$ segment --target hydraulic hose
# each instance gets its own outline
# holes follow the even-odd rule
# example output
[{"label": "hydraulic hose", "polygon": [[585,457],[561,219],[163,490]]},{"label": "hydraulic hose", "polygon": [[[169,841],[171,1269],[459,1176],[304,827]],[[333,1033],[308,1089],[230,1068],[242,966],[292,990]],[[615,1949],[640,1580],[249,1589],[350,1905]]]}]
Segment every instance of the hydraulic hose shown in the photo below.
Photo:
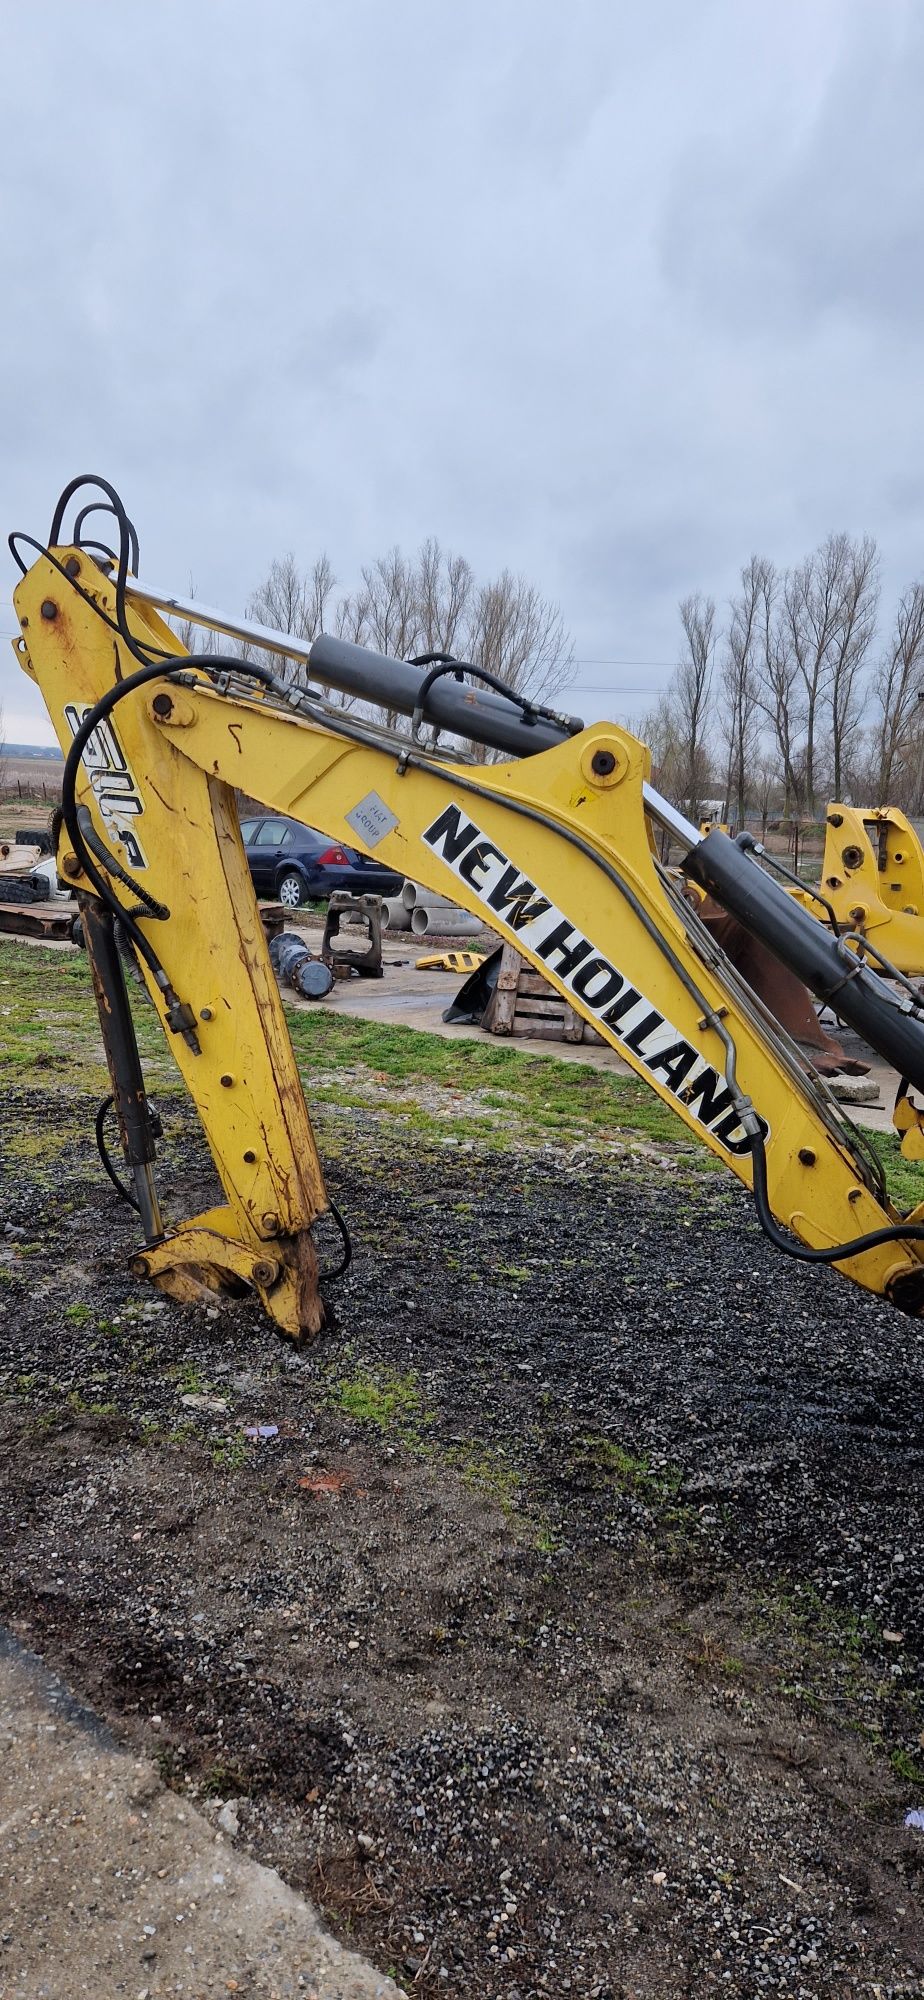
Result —
[{"label": "hydraulic hose", "polygon": [[780,1226],[773,1215],[768,1197],[766,1153],[763,1131],[750,1132],[753,1167],[753,1197],[760,1225],[771,1242],[781,1251],[799,1261],[814,1264],[835,1264],[887,1243],[924,1240],[924,1223],[907,1223],[888,1226],[831,1248],[812,1248],[801,1243]]},{"label": "hydraulic hose", "polygon": [[114,683],[91,709],[78,729],[65,761],[62,783],[62,814],[67,831],[84,872],[103,902],[122,923],[133,944],[151,971],[159,988],[165,991],[166,977],[155,950],[138,926],[136,919],[119,901],[104,874],[91,855],[80,821],[81,810],[76,795],[76,783],[83,753],[95,730],[121,699],[137,688],[155,679],[175,678],[177,669],[172,672],[159,661],[144,666],[125,679]]}]

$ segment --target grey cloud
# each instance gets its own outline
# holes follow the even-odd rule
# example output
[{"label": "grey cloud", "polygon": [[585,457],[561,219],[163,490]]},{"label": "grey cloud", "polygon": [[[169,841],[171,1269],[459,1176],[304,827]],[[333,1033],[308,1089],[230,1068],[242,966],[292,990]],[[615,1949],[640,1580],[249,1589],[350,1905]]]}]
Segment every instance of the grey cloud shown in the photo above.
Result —
[{"label": "grey cloud", "polygon": [[[41,78],[20,123],[0,126],[0,241],[7,307],[0,319],[0,524],[45,532],[57,490],[79,469],[101,470],[119,486],[141,532],[143,567],[154,580],[239,611],[273,556],[291,547],[307,562],[325,548],[344,587],[382,549],[435,534],[485,572],[511,566],[560,599],[581,659],[671,660],[677,652],[676,599],[697,586],[721,599],[753,547],[788,561],[841,525],[876,534],[883,548],[885,597],[919,569],[924,502],[918,432],[921,28],[900,1],[777,0],[773,9],[742,9],[738,0],[663,0],[657,9],[614,8],[607,0],[473,0],[449,9],[420,0],[264,0],[258,14],[242,0],[170,0],[145,11],[102,3],[89,18],[66,0],[51,0],[4,23],[6,73]],[[574,708],[618,706],[620,671],[591,667]],[[40,707],[0,650],[0,697],[9,711]]]},{"label": "grey cloud", "polygon": [[661,237],[665,276],[711,320],[764,338],[769,330],[797,342],[827,314],[853,318],[891,336],[899,329],[918,337],[924,300],[924,139],[920,118],[924,79],[924,24],[917,10],[887,5],[846,10],[848,38],[833,63],[815,115],[806,123],[781,117],[779,103],[766,107],[749,144],[687,140],[678,159]]}]

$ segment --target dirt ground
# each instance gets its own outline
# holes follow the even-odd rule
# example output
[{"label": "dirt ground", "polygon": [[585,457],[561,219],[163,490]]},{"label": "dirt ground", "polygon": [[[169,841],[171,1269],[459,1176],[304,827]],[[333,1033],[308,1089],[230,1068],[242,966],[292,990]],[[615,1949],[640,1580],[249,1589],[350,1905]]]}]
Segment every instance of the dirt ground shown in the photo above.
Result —
[{"label": "dirt ground", "polygon": [[53,756],[33,758],[15,756],[11,751],[0,748],[0,837],[8,839],[17,828],[48,827],[50,816],[60,799],[63,767],[63,761]]},{"label": "dirt ground", "polygon": [[[558,1145],[491,1152],[474,1142],[397,1132],[384,1112],[329,1105],[319,1123],[332,1192],[353,1226],[358,1253],[321,1341],[297,1353],[246,1302],[182,1309],[130,1279],[131,1221],[101,1177],[90,1137],[95,1102],[50,1083],[10,1086],[1,1103],[0,1618],[105,1718],[130,1755],[153,1759],[167,1787],[214,1819],[230,1803],[239,1849],[309,1893],[338,1933],[413,1994],[527,2000],[563,1992],[605,2000],[690,2000],[712,1995],[893,1996],[924,1993],[924,1836],[903,1828],[905,1809],[924,1801],[921,1336],[916,1325],[833,1275],[788,1265],[759,1237],[743,1192],[656,1144],[621,1157]],[[169,1209],[201,1207],[211,1196],[211,1170],[188,1108],[170,1106],[160,1177]],[[156,1970],[125,1991],[171,1992]]]}]

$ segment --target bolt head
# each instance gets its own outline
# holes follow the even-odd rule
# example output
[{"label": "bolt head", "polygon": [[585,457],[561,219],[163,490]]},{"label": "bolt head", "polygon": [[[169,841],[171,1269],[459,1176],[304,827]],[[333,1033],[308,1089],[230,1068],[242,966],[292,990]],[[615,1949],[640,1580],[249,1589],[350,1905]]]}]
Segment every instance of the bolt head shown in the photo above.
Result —
[{"label": "bolt head", "polygon": [[42,602],[41,609],[41,615],[43,619],[49,622],[55,620],[58,614],[58,608],[54,601],[49,599]]},{"label": "bolt head", "polygon": [[617,762],[615,756],[611,751],[601,749],[594,752],[591,761],[591,768],[594,774],[601,777],[611,775]]},{"label": "bolt head", "polygon": [[278,1233],[280,1224],[277,1212],[266,1212],[261,1217],[261,1223],[263,1227],[269,1235],[274,1235]]},{"label": "bolt head", "polygon": [[76,878],[82,872],[81,867],[76,855],[72,853],[67,853],[61,859],[61,871],[67,878]]},{"label": "bolt head", "polygon": [[137,1256],[131,1260],[130,1268],[131,1274],[139,1279],[148,1276],[149,1268],[148,1260],[142,1256]]},{"label": "bolt head", "polygon": [[256,1284],[268,1287],[274,1283],[278,1274],[278,1266],[275,1262],[268,1260],[260,1260],[253,1265],[253,1279]]},{"label": "bolt head", "polygon": [[164,691],[154,696],[152,704],[153,713],[158,719],[165,720],[172,714],[174,704],[172,696]]},{"label": "bolt head", "polygon": [[226,1088],[229,1088],[233,1086],[234,1079],[232,1075],[227,1073],[221,1075],[220,1081],[221,1085]]}]

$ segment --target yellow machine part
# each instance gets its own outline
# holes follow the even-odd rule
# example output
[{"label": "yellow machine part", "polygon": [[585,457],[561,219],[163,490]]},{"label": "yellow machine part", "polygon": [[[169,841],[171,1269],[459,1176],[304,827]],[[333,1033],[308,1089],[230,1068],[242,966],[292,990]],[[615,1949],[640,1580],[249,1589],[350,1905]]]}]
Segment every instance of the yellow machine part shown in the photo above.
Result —
[{"label": "yellow machine part", "polygon": [[416,961],[416,970],[436,970],[456,973],[475,971],[484,961],[484,955],[470,951],[458,950],[450,950],[442,953],[420,957]]},{"label": "yellow machine part", "polygon": [[[924,976],[924,848],[906,816],[895,807],[864,809],[835,803],[827,807],[825,844],[820,892],[833,909],[841,930],[857,932],[902,973],[910,977]],[[810,896],[793,892],[816,915],[820,907]]]},{"label": "yellow machine part", "polygon": [[[310,1227],[330,1205],[240,838],[235,789],[361,850],[468,909],[519,950],[729,1168],[750,1184],[752,1158],[724,1077],[729,1033],[734,1044],[737,1080],[765,1123],[769,1201],[775,1218],[808,1245],[830,1248],[903,1219],[878,1193],[847,1130],[813,1093],[810,1074],[764,1025],[723,955],[694,947],[682,908],[657,868],[641,791],[651,766],[647,748],[615,724],[601,722],[533,757],[483,765],[447,762],[377,736],[354,718],[293,711],[243,683],[220,690],[194,670],[183,687],[165,680],[131,691],[97,732],[80,768],[77,790],[99,836],[171,915],[143,924],[167,976],[196,1019],[196,1046],[169,1027],[161,991],[145,965],[145,981],[203,1125],[225,1193],[226,1206],[173,1224],[161,1241],[138,1251],[156,1284],[187,1294],[190,1282],[252,1284],[283,1330],[315,1331],[323,1319]],[[39,557],[16,590],[19,662],[38,682],[65,753],[86,713],[135,664],[114,630],[114,586],[83,549]],[[924,1244],[905,1240],[874,1246],[838,1266],[861,1285],[887,1296],[921,1278]],[[160,617],[135,605],[127,615],[136,638],[169,654],[183,651]],[[91,890],[67,838],[58,864],[77,889]],[[92,604],[67,587],[70,564]]]}]

